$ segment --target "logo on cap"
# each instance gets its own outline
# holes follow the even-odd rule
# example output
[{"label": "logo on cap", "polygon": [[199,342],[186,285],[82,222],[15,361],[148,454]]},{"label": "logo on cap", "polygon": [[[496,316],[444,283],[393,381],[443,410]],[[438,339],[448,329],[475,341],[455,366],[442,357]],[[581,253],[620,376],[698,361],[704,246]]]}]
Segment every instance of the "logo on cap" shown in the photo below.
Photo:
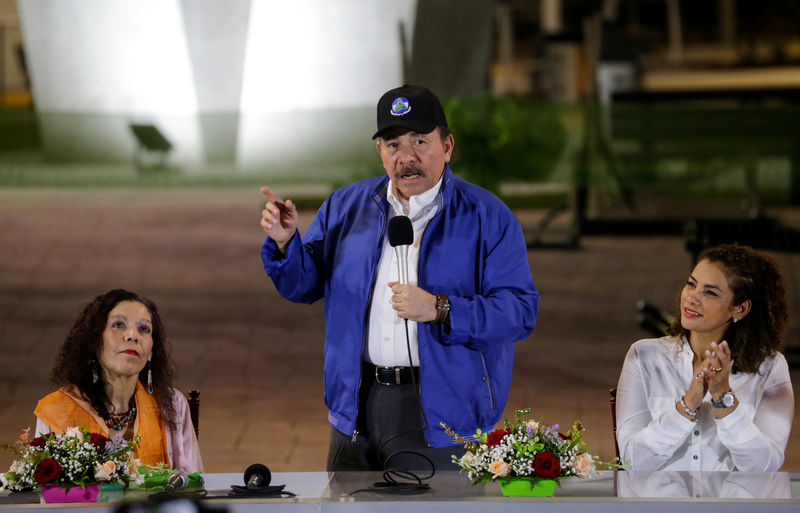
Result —
[{"label": "logo on cap", "polygon": [[407,98],[403,97],[397,97],[392,103],[391,110],[391,114],[395,116],[399,116],[404,115],[410,112],[411,108],[410,104]]}]

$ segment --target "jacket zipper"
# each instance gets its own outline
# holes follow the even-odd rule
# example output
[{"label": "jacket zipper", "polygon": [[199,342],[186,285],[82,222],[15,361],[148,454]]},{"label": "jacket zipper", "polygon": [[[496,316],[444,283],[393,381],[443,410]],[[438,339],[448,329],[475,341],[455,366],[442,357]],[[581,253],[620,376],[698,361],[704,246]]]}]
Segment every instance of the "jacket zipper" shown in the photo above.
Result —
[{"label": "jacket zipper", "polygon": [[485,351],[481,349],[480,354],[484,372],[482,379],[486,382],[489,392],[490,396],[490,405],[493,410],[495,407],[495,403],[493,390],[491,381],[485,359]]},{"label": "jacket zipper", "polygon": [[[373,264],[373,274],[368,299],[366,305],[364,305],[364,323],[362,336],[361,353],[362,355],[368,332],[368,320],[367,309],[371,303],[374,292],[374,287],[377,276],[377,266],[381,254],[377,254],[377,259]],[[357,421],[359,410],[359,403],[361,382],[363,378],[361,375],[361,367],[359,364],[359,377],[356,396],[356,423],[350,443],[356,443],[358,434],[357,425]],[[386,226],[384,210],[378,209],[382,219],[382,226],[380,235],[378,241],[378,251],[382,251],[383,242]],[[376,201],[379,207],[381,205]]]},{"label": "jacket zipper", "polygon": [[[420,241],[420,262],[427,255],[423,255],[424,248],[427,248],[426,238],[430,232],[429,228],[431,224],[437,216],[442,215],[443,209],[443,197],[440,188],[440,191],[435,200],[438,202],[437,210],[428,222],[424,232]],[[424,282],[424,270],[418,266],[418,285]],[[417,383],[419,390],[419,396],[420,402],[419,406],[422,411],[420,413],[427,418],[421,403],[422,390],[421,383]],[[423,438],[427,447],[431,447],[430,443],[428,442],[425,430],[421,430]],[[418,363],[420,370],[420,380],[422,375],[422,364],[421,353],[418,357]],[[418,345],[418,351],[421,351]]]}]

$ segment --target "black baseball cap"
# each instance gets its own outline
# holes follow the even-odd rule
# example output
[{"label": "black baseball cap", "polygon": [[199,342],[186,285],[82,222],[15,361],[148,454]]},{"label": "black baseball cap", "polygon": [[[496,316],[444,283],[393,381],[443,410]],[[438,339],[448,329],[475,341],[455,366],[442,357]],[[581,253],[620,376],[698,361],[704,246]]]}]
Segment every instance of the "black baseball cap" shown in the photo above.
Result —
[{"label": "black baseball cap", "polygon": [[398,126],[407,128],[418,133],[428,133],[432,131],[438,126],[447,126],[447,120],[442,106],[436,95],[430,90],[423,86],[406,84],[386,92],[377,103],[377,131],[371,138],[376,139],[387,129]]}]

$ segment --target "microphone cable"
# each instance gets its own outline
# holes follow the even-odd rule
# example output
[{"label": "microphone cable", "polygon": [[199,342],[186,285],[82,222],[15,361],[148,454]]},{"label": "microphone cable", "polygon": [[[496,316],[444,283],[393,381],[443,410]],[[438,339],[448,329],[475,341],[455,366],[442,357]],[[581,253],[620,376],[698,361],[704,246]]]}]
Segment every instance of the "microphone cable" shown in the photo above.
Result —
[{"label": "microphone cable", "polygon": [[[412,450],[400,450],[389,454],[384,460],[383,481],[374,483],[372,487],[355,490],[348,495],[352,495],[363,492],[371,492],[385,494],[410,495],[422,494],[430,490],[430,485],[422,482],[432,478],[436,471],[434,462],[426,455],[420,452]],[[408,324],[408,319],[404,319],[407,353],[412,370],[411,379],[420,413],[421,427],[400,432],[388,438],[381,443],[376,452],[380,455],[385,445],[389,442],[404,435],[421,431],[424,439],[424,432],[429,426],[428,419],[422,406],[420,388],[417,383],[413,370],[413,362],[410,345],[410,338]],[[402,454],[409,454],[418,456],[427,461],[430,466],[430,474],[420,477],[413,471],[388,467],[389,462],[395,457]]]}]

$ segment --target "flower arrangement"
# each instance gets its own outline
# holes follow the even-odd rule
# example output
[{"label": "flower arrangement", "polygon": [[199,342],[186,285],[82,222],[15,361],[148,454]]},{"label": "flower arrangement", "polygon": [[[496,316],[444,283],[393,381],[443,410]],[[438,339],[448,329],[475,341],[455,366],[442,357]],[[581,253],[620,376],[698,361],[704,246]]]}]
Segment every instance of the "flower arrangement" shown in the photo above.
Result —
[{"label": "flower arrangement", "polygon": [[[565,433],[559,433],[559,425],[546,425],[542,422],[526,418],[531,409],[516,410],[515,421],[504,420],[505,429],[498,429],[488,433],[478,430],[471,439],[463,438],[442,424],[447,434],[460,443],[468,450],[461,458],[453,457],[453,462],[460,466],[462,471],[466,471],[473,484],[483,484],[500,479],[523,477],[535,479],[552,479],[557,480],[568,477],[586,477],[596,472],[596,461],[586,450],[582,437],[583,426],[578,421]],[[605,465],[616,466],[613,462]]]},{"label": "flower arrangement", "polygon": [[47,484],[54,484],[67,489],[76,486],[84,488],[91,483],[114,483],[126,486],[138,476],[139,461],[132,456],[140,440],[138,434],[130,443],[120,438],[112,440],[103,435],[73,426],[67,429],[63,434],[51,433],[34,438],[30,438],[30,427],[24,431],[19,440],[12,446],[2,445],[16,453],[17,458],[12,464],[8,472],[0,475],[0,490],[7,488],[16,491],[28,489]]}]

